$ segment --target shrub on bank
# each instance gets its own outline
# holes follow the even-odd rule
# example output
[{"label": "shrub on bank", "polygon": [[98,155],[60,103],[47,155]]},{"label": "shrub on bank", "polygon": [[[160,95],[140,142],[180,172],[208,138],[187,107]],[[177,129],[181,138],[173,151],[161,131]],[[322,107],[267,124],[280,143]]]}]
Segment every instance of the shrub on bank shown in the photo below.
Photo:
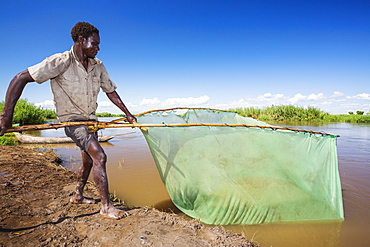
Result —
[{"label": "shrub on bank", "polygon": [[5,136],[0,136],[0,145],[16,145],[18,144],[18,140],[17,139],[14,135],[15,134],[9,133],[7,134],[3,135]]},{"label": "shrub on bank", "polygon": [[[20,99],[17,103],[14,110],[13,121],[13,123],[25,125],[30,124],[41,124],[46,122],[46,119],[55,119],[56,115],[55,111],[38,107],[33,104],[28,102],[27,99]],[[0,111],[2,112],[4,106],[4,102],[0,102]]]}]

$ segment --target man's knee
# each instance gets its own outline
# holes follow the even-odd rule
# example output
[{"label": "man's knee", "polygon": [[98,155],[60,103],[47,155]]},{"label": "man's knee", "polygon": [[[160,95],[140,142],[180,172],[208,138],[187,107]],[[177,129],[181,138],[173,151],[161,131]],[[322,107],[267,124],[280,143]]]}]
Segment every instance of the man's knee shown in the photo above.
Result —
[{"label": "man's knee", "polygon": [[105,164],[107,160],[107,156],[104,151],[99,151],[101,152],[98,152],[96,156],[97,162],[103,165]]},{"label": "man's knee", "polygon": [[89,154],[93,161],[94,165],[100,166],[104,166],[107,160],[107,156],[104,151],[103,149],[93,149],[92,151],[90,147],[89,152],[90,150]]},{"label": "man's knee", "polygon": [[84,166],[90,166],[90,168],[93,164],[93,161],[87,152],[83,151],[82,152],[82,162]]}]

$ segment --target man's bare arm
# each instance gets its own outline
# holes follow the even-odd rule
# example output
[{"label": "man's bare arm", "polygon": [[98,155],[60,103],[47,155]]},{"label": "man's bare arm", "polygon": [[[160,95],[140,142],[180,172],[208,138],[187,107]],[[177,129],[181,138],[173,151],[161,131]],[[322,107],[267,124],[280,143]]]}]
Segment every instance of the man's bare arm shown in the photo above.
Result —
[{"label": "man's bare arm", "polygon": [[107,93],[107,97],[120,109],[125,113],[130,124],[131,123],[136,122],[137,120],[129,111],[125,105],[116,91],[115,91],[111,93]]},{"label": "man's bare arm", "polygon": [[25,70],[25,71],[18,73],[11,81],[7,90],[4,107],[2,114],[0,116],[0,136],[2,136],[6,131],[6,130],[12,126],[12,120],[14,112],[14,108],[23,91],[23,90],[27,83],[32,82],[34,81],[30,74],[28,70]]}]

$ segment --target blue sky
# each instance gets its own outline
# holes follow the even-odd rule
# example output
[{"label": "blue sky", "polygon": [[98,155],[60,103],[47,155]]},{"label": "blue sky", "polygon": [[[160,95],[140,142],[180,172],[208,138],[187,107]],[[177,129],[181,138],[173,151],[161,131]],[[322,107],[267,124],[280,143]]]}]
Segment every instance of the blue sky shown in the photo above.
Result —
[{"label": "blue sky", "polygon": [[[2,36],[0,42],[2,58],[0,62],[0,101],[4,101],[7,86],[15,74],[55,53],[69,50],[73,44],[69,34],[71,29],[77,21],[88,21],[100,30],[101,48],[98,56],[104,63],[117,87],[118,92],[133,114],[153,109],[181,106],[228,109],[238,107],[262,107],[276,105],[314,106],[332,114],[337,114],[360,110],[370,113],[370,0],[338,0],[304,1],[296,0],[286,1],[248,0],[208,1],[177,0],[85,1],[6,1],[0,0],[0,21]],[[22,97],[46,108],[52,107],[52,97],[48,82],[41,85],[32,82],[25,87]],[[99,112],[119,112],[102,92],[99,97]]]}]

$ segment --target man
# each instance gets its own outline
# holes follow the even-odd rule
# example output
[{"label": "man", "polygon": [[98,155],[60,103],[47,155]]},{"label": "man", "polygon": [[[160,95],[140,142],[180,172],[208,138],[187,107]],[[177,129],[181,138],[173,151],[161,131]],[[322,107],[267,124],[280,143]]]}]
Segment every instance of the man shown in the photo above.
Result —
[{"label": "man", "polygon": [[[79,22],[72,28],[71,35],[74,43],[70,51],[56,54],[47,58],[39,64],[30,67],[26,70],[16,75],[11,81],[6,94],[5,105],[2,113],[0,116],[0,136],[4,134],[7,129],[11,127],[14,109],[15,105],[27,83],[32,82],[42,83],[50,79],[50,83],[53,94],[54,102],[58,118],[60,122],[71,121],[96,120],[95,112],[97,108],[97,98],[100,88],[104,91],[110,100],[120,109],[126,114],[127,118],[130,123],[136,122],[136,118],[130,113],[116,91],[116,86],[111,80],[102,62],[95,57],[100,49],[99,47],[100,41],[99,30],[90,24],[85,22]],[[93,177],[101,197],[101,207],[100,214],[104,217],[114,219],[118,219],[125,216],[125,212],[114,207],[109,197],[107,174],[106,173],[106,155],[99,143],[95,133],[89,133],[87,126],[65,127],[66,135],[71,137],[82,150],[82,163],[77,173],[77,183],[74,195],[70,200],[71,203],[95,203],[95,200],[90,199],[83,197],[83,190],[91,170],[93,170]]]}]

